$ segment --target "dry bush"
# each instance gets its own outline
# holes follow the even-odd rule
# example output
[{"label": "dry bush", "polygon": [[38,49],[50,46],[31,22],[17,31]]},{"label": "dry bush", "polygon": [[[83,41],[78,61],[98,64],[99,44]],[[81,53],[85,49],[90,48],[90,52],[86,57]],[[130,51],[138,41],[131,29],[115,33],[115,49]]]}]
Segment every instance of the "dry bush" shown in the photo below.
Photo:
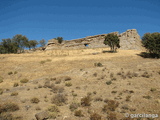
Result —
[{"label": "dry bush", "polygon": [[37,104],[41,101],[37,98],[35,97],[30,100],[31,102],[32,103],[36,103]]},{"label": "dry bush", "polygon": [[15,82],[17,83],[14,83],[13,87],[15,87],[19,86],[19,83]]},{"label": "dry bush", "polygon": [[11,93],[11,96],[17,96],[18,94],[18,92],[15,92]]},{"label": "dry bush", "polygon": [[60,84],[61,82],[60,78],[59,80],[58,78],[56,81],[55,79],[55,84]]},{"label": "dry bush", "polygon": [[0,95],[4,94],[3,93],[3,89],[0,88]]},{"label": "dry bush", "polygon": [[73,85],[72,84],[71,82],[67,82],[66,81],[65,86],[69,87]]},{"label": "dry bush", "polygon": [[81,99],[81,104],[83,107],[86,106],[90,106],[91,104],[91,100],[90,96],[87,96]]},{"label": "dry bush", "polygon": [[151,88],[150,91],[153,92],[157,90],[156,88]]},{"label": "dry bush", "polygon": [[131,96],[129,95],[127,96],[126,97],[126,101],[130,101]]},{"label": "dry bush", "polygon": [[61,105],[66,104],[67,100],[68,100],[66,96],[67,95],[61,94],[56,94],[55,96],[51,98],[51,102],[54,104],[56,104],[58,106],[63,106]]},{"label": "dry bush", "polygon": [[46,88],[51,88],[51,85],[49,80],[46,80],[43,87]]},{"label": "dry bush", "polygon": [[92,75],[95,77],[97,77],[97,73],[96,72]]},{"label": "dry bush", "polygon": [[60,112],[57,106],[55,105],[53,105],[49,107],[48,110],[50,112]]},{"label": "dry bush", "polygon": [[3,81],[3,77],[0,76],[0,83],[4,82]]},{"label": "dry bush", "polygon": [[112,100],[108,100],[107,104],[105,105],[104,106],[102,109],[103,112],[107,112],[108,110],[112,111],[116,111],[115,110],[119,105],[120,104],[116,101]]},{"label": "dry bush", "polygon": [[109,120],[117,120],[116,113],[110,112],[107,117],[108,119]]},{"label": "dry bush", "polygon": [[126,77],[131,78],[133,77],[131,72],[129,71],[126,73]]},{"label": "dry bush", "polygon": [[79,103],[71,103],[69,107],[71,111],[73,111],[77,109],[80,105]]},{"label": "dry bush", "polygon": [[110,72],[110,77],[111,79],[114,75],[113,71],[111,74]]},{"label": "dry bush", "polygon": [[12,75],[14,73],[12,72],[8,72],[8,75]]},{"label": "dry bush", "polygon": [[151,76],[148,72],[144,72],[141,76],[143,77],[150,78]]},{"label": "dry bush", "polygon": [[101,120],[102,119],[101,115],[97,114],[98,113],[94,113],[90,115],[90,120]]},{"label": "dry bush", "polygon": [[11,103],[0,103],[0,114],[4,112],[13,112],[19,110],[19,106],[15,103],[9,102]]},{"label": "dry bush", "polygon": [[65,88],[58,86],[53,85],[55,84],[51,84],[51,92],[56,93],[63,93],[64,89]]},{"label": "dry bush", "polygon": [[99,97],[97,97],[93,100],[96,101],[103,101],[103,98]]},{"label": "dry bush", "polygon": [[29,80],[25,78],[25,79],[20,80],[21,83],[27,83]]},{"label": "dry bush", "polygon": [[94,63],[94,66],[97,67],[103,67],[102,63],[98,62],[99,63]]},{"label": "dry bush", "polygon": [[74,113],[75,116],[79,117],[83,117],[83,115],[82,110],[76,110]]}]

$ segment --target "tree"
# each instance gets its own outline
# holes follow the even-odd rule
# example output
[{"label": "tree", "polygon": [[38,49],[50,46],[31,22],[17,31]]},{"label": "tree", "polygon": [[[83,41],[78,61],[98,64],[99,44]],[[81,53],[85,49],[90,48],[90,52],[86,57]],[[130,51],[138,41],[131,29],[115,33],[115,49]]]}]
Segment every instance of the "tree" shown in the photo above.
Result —
[{"label": "tree", "polygon": [[144,34],[144,36],[142,38],[142,42],[143,46],[147,49],[148,52],[156,57],[156,56],[159,57],[160,57],[160,33],[156,32],[154,33],[148,33]]},{"label": "tree", "polygon": [[116,52],[116,49],[121,47],[120,46],[120,44],[119,46],[120,41],[117,35],[116,35],[112,33],[108,34],[107,34],[106,38],[105,36],[104,44],[109,46],[110,47],[112,52]]},{"label": "tree", "polygon": [[9,38],[7,39],[2,39],[2,41],[0,45],[0,53],[17,53],[18,49],[18,44],[11,39]]},{"label": "tree", "polygon": [[17,42],[19,49],[20,47],[20,52],[24,51],[24,48],[27,47],[28,47],[28,38],[27,37],[20,34],[15,35],[12,39],[16,44]]},{"label": "tree", "polygon": [[59,37],[55,38],[55,39],[59,41],[57,42],[61,44],[63,41],[63,37]]},{"label": "tree", "polygon": [[30,40],[28,45],[29,49],[31,48],[35,48],[38,44],[39,43],[35,40]]},{"label": "tree", "polygon": [[42,46],[40,47],[44,47],[46,45],[46,41],[43,39],[39,41],[39,44]]}]

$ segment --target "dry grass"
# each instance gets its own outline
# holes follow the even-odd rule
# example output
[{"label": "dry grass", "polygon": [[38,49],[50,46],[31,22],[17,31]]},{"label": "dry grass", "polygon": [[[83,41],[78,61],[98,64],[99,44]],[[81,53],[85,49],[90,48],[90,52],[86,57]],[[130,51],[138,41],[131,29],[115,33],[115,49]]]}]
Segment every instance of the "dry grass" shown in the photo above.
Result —
[{"label": "dry grass", "polygon": [[[12,54],[0,55],[0,66],[4,66],[0,70],[0,80],[4,82],[0,82],[0,96],[1,98],[0,103],[4,103],[5,101],[9,100],[18,105],[19,109],[18,111],[11,110],[15,116],[23,116],[23,120],[30,120],[35,119],[35,114],[41,111],[47,110],[50,114],[50,118],[64,119],[66,116],[71,119],[75,120],[82,119],[90,119],[91,115],[95,117],[91,119],[111,119],[115,120],[124,118],[124,112],[134,113],[160,113],[160,100],[159,96],[160,88],[159,90],[160,82],[159,84],[160,72],[159,70],[160,66],[160,59],[144,59],[137,55],[142,51],[126,50],[119,50],[118,53],[101,53],[108,48],[98,48],[94,49],[66,50],[58,50],[19,54]],[[38,104],[32,104],[31,99],[36,97],[39,100]],[[26,78],[30,80],[24,83],[19,81]],[[17,92],[18,96],[11,96],[11,94]],[[94,63],[102,63],[101,67],[96,64],[96,68]],[[2,108],[6,111],[10,111],[10,108]],[[121,107],[127,104],[128,105],[127,109],[122,109],[127,107]],[[57,112],[56,107],[51,107],[57,105],[59,112]],[[94,52],[99,52],[99,54],[93,55]],[[95,116],[94,113],[100,114]],[[12,71],[12,74],[7,74]],[[83,97],[87,95],[88,97]]]}]

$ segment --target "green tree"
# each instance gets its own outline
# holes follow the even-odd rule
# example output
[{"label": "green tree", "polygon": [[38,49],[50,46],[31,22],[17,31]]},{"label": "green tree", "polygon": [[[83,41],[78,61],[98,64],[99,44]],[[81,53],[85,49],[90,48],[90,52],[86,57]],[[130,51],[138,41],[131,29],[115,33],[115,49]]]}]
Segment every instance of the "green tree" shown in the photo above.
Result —
[{"label": "green tree", "polygon": [[18,49],[18,44],[11,39],[9,38],[7,39],[2,39],[2,41],[0,45],[0,53],[17,53]]},{"label": "green tree", "polygon": [[39,43],[35,40],[30,40],[28,45],[29,49],[32,48],[34,48],[35,50],[35,48],[38,44]]},{"label": "green tree", "polygon": [[117,35],[116,35],[112,33],[108,34],[107,34],[106,38],[105,36],[104,44],[109,46],[110,47],[112,52],[116,52],[116,49],[121,47],[120,46],[120,44],[119,46],[120,41]]},{"label": "green tree", "polygon": [[39,41],[39,44],[42,46],[40,47],[44,47],[46,45],[46,41],[43,39]]},{"label": "green tree", "polygon": [[61,44],[63,41],[63,37],[59,37],[55,38],[55,39],[59,41],[57,42]]},{"label": "green tree", "polygon": [[24,48],[27,47],[28,47],[28,38],[27,37],[20,34],[15,35],[12,39],[15,43],[17,43],[20,50],[20,52],[24,51]]},{"label": "green tree", "polygon": [[147,49],[148,52],[156,57],[156,56],[160,57],[160,33],[156,32],[154,33],[148,33],[144,34],[144,36],[142,38],[142,42],[143,46]]}]

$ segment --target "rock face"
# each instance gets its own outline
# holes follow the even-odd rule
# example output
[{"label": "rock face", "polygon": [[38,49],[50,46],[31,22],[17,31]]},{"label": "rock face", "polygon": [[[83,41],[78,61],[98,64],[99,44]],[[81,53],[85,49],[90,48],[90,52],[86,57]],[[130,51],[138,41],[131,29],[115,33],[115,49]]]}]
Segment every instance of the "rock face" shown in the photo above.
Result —
[{"label": "rock face", "polygon": [[[60,45],[57,40],[53,39],[49,40],[47,46],[46,45],[46,50],[57,49],[70,49],[87,48],[93,48],[108,47],[103,43],[105,38],[105,36],[108,34],[100,34],[102,35],[88,36],[84,38],[71,40],[67,40],[63,41]],[[119,32],[112,32],[117,35],[118,35],[118,36],[120,40],[120,47],[121,45],[120,49],[125,49],[127,50],[132,49],[137,50],[141,50],[143,49],[140,37],[136,29],[130,29],[132,30],[127,30],[126,32],[119,34]]]}]

